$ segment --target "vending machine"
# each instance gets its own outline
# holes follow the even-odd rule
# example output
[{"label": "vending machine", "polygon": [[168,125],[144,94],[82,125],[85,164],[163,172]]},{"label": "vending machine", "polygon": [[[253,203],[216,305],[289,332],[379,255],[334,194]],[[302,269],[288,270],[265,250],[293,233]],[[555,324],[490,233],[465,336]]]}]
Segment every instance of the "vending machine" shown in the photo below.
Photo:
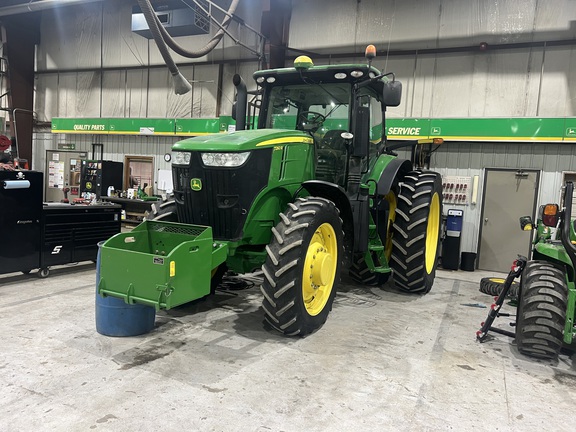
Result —
[{"label": "vending machine", "polygon": [[447,269],[458,270],[460,262],[460,249],[463,215],[463,210],[457,209],[449,209],[447,214],[446,231],[446,235],[442,244],[442,268]]}]

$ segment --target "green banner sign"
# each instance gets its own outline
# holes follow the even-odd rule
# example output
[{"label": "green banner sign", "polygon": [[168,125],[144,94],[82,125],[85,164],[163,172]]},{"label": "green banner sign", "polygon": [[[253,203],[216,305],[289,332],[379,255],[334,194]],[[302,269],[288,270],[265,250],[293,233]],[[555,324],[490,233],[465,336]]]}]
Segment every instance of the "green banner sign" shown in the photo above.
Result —
[{"label": "green banner sign", "polygon": [[109,119],[105,118],[52,118],[52,133],[69,133],[92,134],[107,134],[109,130],[108,123]]},{"label": "green banner sign", "polygon": [[233,124],[233,120],[229,117],[223,116],[219,118],[209,119],[175,119],[175,134],[181,136],[194,136],[203,135],[227,131],[230,124]]},{"label": "green banner sign", "polygon": [[386,131],[389,139],[399,139],[403,140],[410,139],[428,138],[429,134],[429,119],[400,119],[390,118],[386,120]]},{"label": "green banner sign", "polygon": [[[386,122],[386,131],[389,139],[396,140],[442,138],[446,141],[492,141],[549,142],[576,141],[576,118],[465,118],[437,119],[409,118],[405,119],[389,118]],[[229,131],[231,126],[236,123],[229,115],[217,118],[199,119],[108,118],[52,118],[52,133],[157,135],[172,136],[196,136]],[[326,128],[346,128],[346,125],[326,124]],[[379,136],[376,130],[373,136]]]},{"label": "green banner sign", "polygon": [[459,141],[562,141],[564,137],[564,127],[565,119],[561,118],[502,118],[466,119],[430,119],[430,138],[440,137],[446,140]]},{"label": "green banner sign", "polygon": [[109,118],[109,134],[154,135],[174,135],[175,131],[175,120],[173,119],[136,118]]}]

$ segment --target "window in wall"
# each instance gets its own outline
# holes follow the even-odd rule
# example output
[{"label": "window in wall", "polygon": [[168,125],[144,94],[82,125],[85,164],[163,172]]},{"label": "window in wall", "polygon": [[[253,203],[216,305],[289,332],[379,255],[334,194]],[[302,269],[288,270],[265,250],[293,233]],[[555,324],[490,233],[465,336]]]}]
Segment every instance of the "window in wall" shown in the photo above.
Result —
[{"label": "window in wall", "polygon": [[143,190],[148,186],[153,187],[154,183],[154,158],[146,156],[125,156],[124,163],[124,189],[141,187]]}]

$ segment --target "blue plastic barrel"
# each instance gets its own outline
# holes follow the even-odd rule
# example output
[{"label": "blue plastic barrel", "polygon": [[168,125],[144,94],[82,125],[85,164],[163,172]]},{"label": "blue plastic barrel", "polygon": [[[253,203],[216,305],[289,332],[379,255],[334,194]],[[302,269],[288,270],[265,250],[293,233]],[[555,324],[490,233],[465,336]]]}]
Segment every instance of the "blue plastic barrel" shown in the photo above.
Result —
[{"label": "blue plastic barrel", "polygon": [[112,297],[103,297],[98,294],[97,288],[100,278],[101,246],[105,242],[98,242],[98,248],[96,274],[96,290],[95,313],[96,328],[97,332],[103,335],[121,337],[142,335],[149,332],[154,328],[155,318],[155,307],[138,304],[126,304],[123,299]]}]

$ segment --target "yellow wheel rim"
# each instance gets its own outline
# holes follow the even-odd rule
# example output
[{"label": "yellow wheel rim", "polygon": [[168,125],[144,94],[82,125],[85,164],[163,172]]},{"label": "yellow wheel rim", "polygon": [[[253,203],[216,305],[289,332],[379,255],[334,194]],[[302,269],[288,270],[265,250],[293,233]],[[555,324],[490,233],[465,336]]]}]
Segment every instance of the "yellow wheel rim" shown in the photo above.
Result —
[{"label": "yellow wheel rim", "polygon": [[397,205],[397,201],[396,196],[393,191],[392,191],[385,196],[385,198],[389,204],[389,214],[390,216],[388,221],[387,230],[387,238],[385,241],[385,257],[389,263],[391,255],[393,246],[392,241],[391,228],[394,222],[395,218]]},{"label": "yellow wheel rim", "polygon": [[440,203],[438,194],[434,193],[430,206],[427,225],[426,236],[425,262],[426,268],[426,272],[431,275],[436,261],[439,235],[440,217]]},{"label": "yellow wheel rim", "polygon": [[505,281],[505,279],[499,278],[490,278],[489,281],[495,283],[504,283]]},{"label": "yellow wheel rim", "polygon": [[314,316],[318,315],[324,308],[330,296],[335,281],[338,258],[337,239],[332,225],[328,223],[324,223],[317,228],[310,242],[306,251],[302,283],[302,292],[304,305],[309,315]]}]

